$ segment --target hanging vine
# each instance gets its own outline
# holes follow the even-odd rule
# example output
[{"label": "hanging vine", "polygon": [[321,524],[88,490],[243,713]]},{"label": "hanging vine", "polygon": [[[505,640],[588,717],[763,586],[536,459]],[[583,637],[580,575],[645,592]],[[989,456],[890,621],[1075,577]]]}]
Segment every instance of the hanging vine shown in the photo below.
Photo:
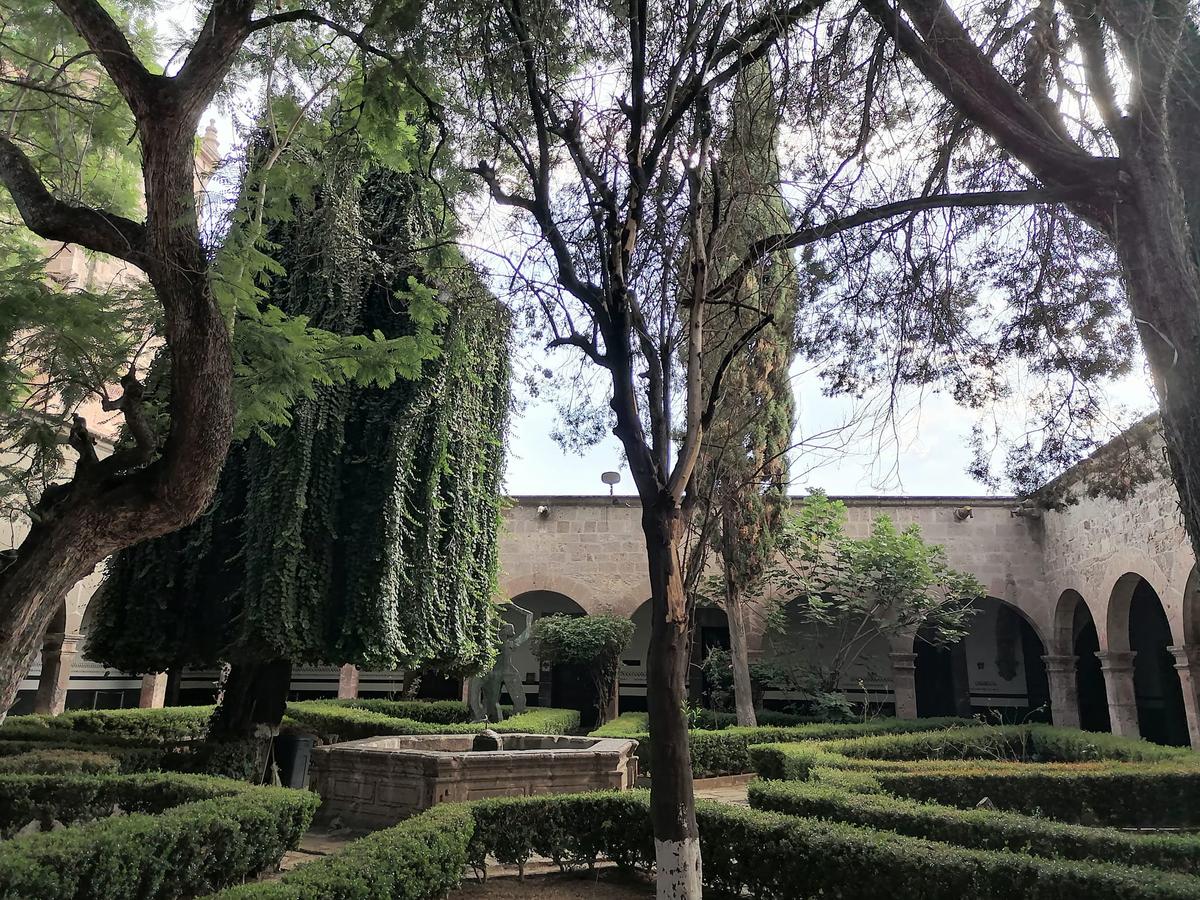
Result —
[{"label": "hanging vine", "polygon": [[310,155],[321,176],[310,200],[297,198],[266,234],[280,274],[268,281],[263,302],[337,334],[434,339],[441,350],[411,377],[382,387],[324,386],[294,406],[290,425],[254,435],[234,445],[210,510],[188,529],[125,551],[110,561],[88,647],[91,658],[131,672],[269,659],[393,669],[430,665],[449,671],[470,671],[489,664],[505,429],[509,400],[508,316],[460,254],[441,245],[442,197],[419,174],[374,166],[358,148],[331,143]]}]

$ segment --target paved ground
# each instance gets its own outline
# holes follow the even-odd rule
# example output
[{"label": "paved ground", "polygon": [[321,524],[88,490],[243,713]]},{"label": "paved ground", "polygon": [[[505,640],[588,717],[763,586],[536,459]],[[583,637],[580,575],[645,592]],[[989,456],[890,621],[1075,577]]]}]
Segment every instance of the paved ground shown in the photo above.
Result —
[{"label": "paved ground", "polygon": [[622,873],[614,867],[602,867],[592,872],[529,874],[523,881],[514,875],[490,875],[484,883],[466,880],[461,887],[449,895],[449,900],[523,900],[534,897],[544,900],[569,900],[574,897],[589,900],[631,900],[654,896],[654,883],[649,877],[641,873]]},{"label": "paved ground", "polygon": [[746,806],[748,805],[747,793],[749,782],[755,777],[752,775],[739,775],[727,777],[708,779],[697,779],[694,783],[695,796],[699,798]]}]

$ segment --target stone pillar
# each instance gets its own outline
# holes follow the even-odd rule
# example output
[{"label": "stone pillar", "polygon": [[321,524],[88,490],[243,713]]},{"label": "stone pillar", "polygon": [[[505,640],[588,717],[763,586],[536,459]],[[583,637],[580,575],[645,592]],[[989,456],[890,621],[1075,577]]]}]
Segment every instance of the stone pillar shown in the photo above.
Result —
[{"label": "stone pillar", "polygon": [[1112,734],[1136,738],[1140,736],[1134,684],[1133,663],[1137,651],[1097,651],[1096,656],[1100,659],[1105,682]]},{"label": "stone pillar", "polygon": [[346,664],[340,667],[337,699],[357,699],[359,690],[359,670],[352,664]]},{"label": "stone pillar", "polygon": [[1180,681],[1187,720],[1190,743],[1193,749],[1200,749],[1200,645],[1182,645],[1169,647],[1176,660],[1175,667]]},{"label": "stone pillar", "polygon": [[58,715],[64,711],[73,662],[83,639],[81,635],[53,632],[46,634],[41,652],[41,670],[34,703],[34,713],[46,715]]},{"label": "stone pillar", "polygon": [[1080,728],[1080,718],[1077,679],[1077,655],[1046,654],[1042,658],[1047,673],[1052,721],[1055,726],[1071,728]]},{"label": "stone pillar", "polygon": [[165,672],[158,673],[147,673],[143,675],[140,690],[138,707],[144,709],[157,709],[164,708],[169,675]]},{"label": "stone pillar", "polygon": [[893,685],[895,701],[895,713],[898,718],[907,719],[917,719],[917,701],[915,676],[916,662],[916,654],[911,652],[890,652],[889,656],[891,660]]}]

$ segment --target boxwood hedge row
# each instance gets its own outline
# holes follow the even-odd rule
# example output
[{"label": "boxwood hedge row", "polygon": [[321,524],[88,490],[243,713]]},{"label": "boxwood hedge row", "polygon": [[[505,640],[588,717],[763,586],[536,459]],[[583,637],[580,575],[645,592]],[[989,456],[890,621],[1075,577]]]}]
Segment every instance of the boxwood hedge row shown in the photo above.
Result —
[{"label": "boxwood hedge row", "polygon": [[[703,802],[698,807],[706,886],[712,890],[773,900],[811,895],[849,900],[959,900],[964,897],[1004,900],[1181,900],[1199,895],[1200,878],[1099,862],[1043,859],[1023,853],[969,849],[862,827]],[[534,855],[551,856],[566,865],[587,865],[601,855],[627,865],[646,865],[654,856],[647,795],[642,792],[495,799],[466,806],[440,807],[350,846],[344,853],[299,868],[276,883],[249,885],[219,893],[220,900],[387,897],[423,900],[439,897],[460,877],[464,860],[480,866],[489,855],[503,863],[521,865]]]},{"label": "boxwood hedge row", "polygon": [[400,718],[378,711],[379,707],[367,708],[320,700],[289,703],[286,721],[303,728],[312,730],[328,741],[335,737],[343,741],[388,735],[471,734],[490,728],[503,732],[524,732],[548,734],[565,734],[579,727],[579,711],[549,708],[533,708],[497,724],[463,722],[455,723],[424,722],[409,718]]},{"label": "boxwood hedge row", "polygon": [[[156,811],[114,815],[69,828],[11,839],[0,843],[0,897],[48,900],[163,900],[197,895],[247,878],[275,864],[287,849],[295,847],[310,822],[319,798],[310,792],[251,786],[232,781],[161,775],[140,779],[123,776],[4,776],[0,781],[0,805],[23,806],[26,812],[45,804],[52,815],[72,817],[112,802],[126,808],[144,808]],[[184,803],[166,808],[174,800]]]},{"label": "boxwood hedge row", "polygon": [[1084,827],[1025,815],[979,809],[966,810],[875,794],[852,793],[819,783],[788,781],[754,781],[749,787],[749,801],[753,808],[802,816],[834,820],[979,849],[1016,851],[1049,858],[1104,861],[1148,867],[1194,875],[1200,873],[1200,837],[1194,835],[1136,834],[1109,828]]},{"label": "boxwood hedge row", "polygon": [[[960,807],[973,807],[986,797],[998,808],[1019,813],[1041,815],[1067,822],[1116,826],[1200,826],[1200,756],[1187,749],[1163,747],[1138,740],[1036,725],[991,728],[951,729],[939,733],[866,737],[854,740],[761,745],[749,750],[756,771],[765,778],[802,781],[814,778],[859,791],[880,790],[916,800]],[[1010,761],[1019,759],[1045,760],[1033,763]]]},{"label": "boxwood hedge row", "polygon": [[[849,723],[819,723],[782,727],[729,727],[716,730],[696,729],[688,732],[694,777],[710,777],[747,773],[755,771],[749,750],[753,745],[775,742],[794,742],[856,737],[866,735],[936,730],[966,725],[969,720],[958,718],[932,718],[919,720],[883,718]],[[638,755],[640,771],[653,773],[649,734],[634,728],[645,721],[642,712],[619,716],[590,734],[597,737],[629,737],[639,741]]]}]

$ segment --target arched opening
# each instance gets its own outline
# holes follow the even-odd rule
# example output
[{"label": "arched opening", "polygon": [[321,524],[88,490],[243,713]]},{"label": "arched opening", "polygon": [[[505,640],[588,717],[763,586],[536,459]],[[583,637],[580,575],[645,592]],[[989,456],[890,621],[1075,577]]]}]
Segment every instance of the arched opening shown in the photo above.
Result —
[{"label": "arched opening", "polygon": [[692,624],[693,632],[689,678],[689,697],[692,702],[707,707],[712,705],[711,695],[713,686],[708,683],[704,671],[704,662],[713,650],[730,651],[731,644],[727,614],[723,608],[712,606],[705,606],[694,609]]},{"label": "arched opening", "polygon": [[822,714],[835,695],[853,708],[870,714],[892,703],[890,647],[888,637],[865,611],[831,622],[816,622],[801,602],[793,601],[785,605],[777,616],[766,622],[762,640],[762,659],[768,666],[771,679],[764,687],[763,704],[766,708],[801,714]]},{"label": "arched opening", "polygon": [[[635,626],[635,632],[623,656],[618,678],[619,694],[619,707],[621,711],[646,711],[646,667],[651,627],[651,601],[647,600],[636,609],[631,618]],[[727,616],[722,608],[705,606],[694,609],[692,621],[692,642],[688,679],[689,703],[704,704],[708,691],[703,672],[704,661],[713,649],[729,650],[730,642]]]},{"label": "arched opening", "polygon": [[[564,708],[575,708],[585,711],[593,708],[590,684],[570,667],[544,665],[533,653],[531,643],[527,641],[515,654],[518,670],[521,674],[527,703],[532,706],[554,706]],[[530,590],[510,598],[513,604],[532,613],[534,622],[545,616],[554,615],[584,616],[587,612],[575,601],[562,593],[546,590]],[[506,605],[502,606],[504,618],[519,630],[525,626],[524,618]],[[505,694],[501,702],[512,702]]]},{"label": "arched opening", "polygon": [[1129,598],[1128,621],[1128,648],[1134,652],[1134,684],[1139,730],[1143,738],[1157,743],[1184,746],[1190,744],[1181,686],[1174,666],[1175,660],[1169,649],[1173,642],[1168,620],[1159,596],[1149,582],[1138,576]]},{"label": "arched opening", "polygon": [[915,641],[917,710],[919,716],[982,714],[1005,721],[1049,721],[1049,686],[1044,662],[1045,646],[1037,630],[1022,611],[1012,604],[994,597],[984,597],[973,604],[976,612],[969,622],[969,631],[961,641],[949,646],[937,646],[926,631],[919,631]]},{"label": "arched opening", "polygon": [[1076,666],[1076,683],[1079,707],[1080,727],[1084,730],[1096,732],[1109,732],[1111,728],[1104,678],[1100,661],[1096,654],[1100,649],[1097,629],[1089,607],[1080,594],[1073,591],[1067,591],[1062,601],[1061,611],[1067,640],[1072,654],[1077,657]]}]

